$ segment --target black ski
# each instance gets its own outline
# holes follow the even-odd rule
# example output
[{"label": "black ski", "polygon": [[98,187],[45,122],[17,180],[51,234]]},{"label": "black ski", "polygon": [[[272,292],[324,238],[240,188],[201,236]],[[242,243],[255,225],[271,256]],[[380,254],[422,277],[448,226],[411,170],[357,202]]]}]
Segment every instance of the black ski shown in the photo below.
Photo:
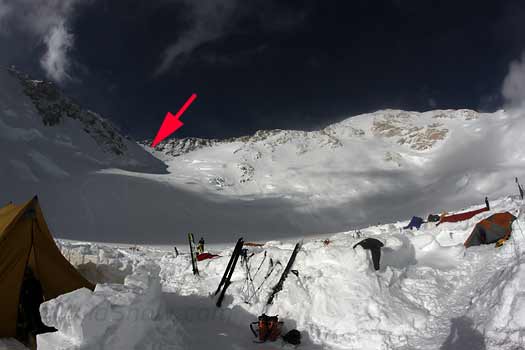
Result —
[{"label": "black ski", "polygon": [[221,305],[227,289],[229,287],[232,276],[243,246],[244,241],[240,237],[236,244],[233,252],[229,262],[215,294],[216,296],[220,292],[216,305],[218,307],[222,306]]},{"label": "black ski", "polygon": [[278,282],[272,289],[272,291],[268,299],[267,304],[268,305],[272,304],[274,298],[277,293],[281,291],[284,283],[294,263],[296,257],[298,253],[302,246],[302,241],[298,243],[297,243],[283,272]]},{"label": "black ski", "polygon": [[188,238],[190,251],[192,267],[194,276],[195,275],[199,275],[198,267],[197,262],[196,254],[195,249],[195,245],[194,238],[192,233],[188,233]]},{"label": "black ski", "polygon": [[220,291],[225,281],[227,276],[235,257],[235,255],[240,253],[240,251],[239,246],[243,243],[243,239],[239,238],[234,248],[233,252],[225,270],[218,287],[214,294],[215,295],[217,295]]},{"label": "black ski", "polygon": [[521,199],[523,200],[524,198],[524,191],[519,182],[517,177],[516,176],[515,180],[517,184]]}]

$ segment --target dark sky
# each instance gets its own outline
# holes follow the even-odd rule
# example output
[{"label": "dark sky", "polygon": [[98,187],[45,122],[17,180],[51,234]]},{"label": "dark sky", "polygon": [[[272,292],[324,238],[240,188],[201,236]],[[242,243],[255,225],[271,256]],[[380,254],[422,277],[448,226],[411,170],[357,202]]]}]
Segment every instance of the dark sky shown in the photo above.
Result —
[{"label": "dark sky", "polygon": [[[62,88],[85,105],[105,114],[126,132],[139,139],[153,137],[168,110],[174,113],[194,91],[199,97],[182,118],[186,125],[175,136],[226,137],[252,133],[259,129],[287,128],[315,129],[356,114],[391,108],[422,111],[437,108],[469,108],[490,112],[502,107],[501,86],[511,61],[519,58],[525,46],[525,2],[516,0],[494,1],[453,1],[405,0],[389,1],[353,0],[349,1],[201,0],[96,0],[88,1],[76,0],[79,5],[68,13],[68,29],[74,37],[74,44],[68,53],[70,78],[61,82]],[[35,45],[28,49],[33,55],[14,55],[8,61],[43,77],[39,55],[43,45]],[[170,47],[179,54],[161,68],[166,51]]]}]

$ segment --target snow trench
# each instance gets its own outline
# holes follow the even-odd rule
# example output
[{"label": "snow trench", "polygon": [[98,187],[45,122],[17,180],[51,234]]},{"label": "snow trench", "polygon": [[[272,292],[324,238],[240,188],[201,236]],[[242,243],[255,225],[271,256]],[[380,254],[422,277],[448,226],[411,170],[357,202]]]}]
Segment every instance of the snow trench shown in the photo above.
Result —
[{"label": "snow trench", "polygon": [[[110,264],[121,271],[123,266],[131,266],[123,285],[113,284],[98,284],[95,292],[77,291],[43,304],[41,311],[45,320],[59,329],[60,339],[68,339],[70,345],[57,347],[59,335],[39,336],[40,342],[62,349],[206,349],[214,346],[218,348],[253,349],[253,336],[247,327],[262,313],[279,316],[287,329],[297,328],[303,335],[302,349],[521,349],[525,343],[525,271],[523,260],[525,249],[525,216],[521,214],[522,202],[513,197],[492,201],[492,211],[480,214],[465,222],[423,225],[420,230],[403,230],[404,222],[369,227],[360,231],[360,237],[352,231],[305,241],[293,267],[299,274],[290,274],[271,306],[266,305],[267,298],[287,261],[295,242],[269,241],[262,247],[249,247],[250,258],[247,265],[239,261],[221,309],[216,308],[212,293],[216,289],[233,248],[209,247],[211,252],[220,254],[218,258],[199,262],[200,276],[193,276],[188,252],[181,245],[178,256],[171,248],[140,247],[135,249],[89,245],[88,256],[103,251]],[[519,216],[513,225],[513,237],[500,248],[488,245],[464,249],[463,243],[477,222],[493,213],[507,211]],[[110,317],[108,322],[89,323],[89,316],[99,309],[153,308],[156,318],[133,326]],[[374,271],[369,252],[353,245],[364,237],[373,237],[385,242],[380,271]],[[73,325],[65,321],[60,310],[65,304],[82,305],[86,309]],[[256,296],[247,281],[247,266],[250,270],[255,288],[263,284]],[[143,276],[147,265],[148,282],[132,283],[136,275]],[[280,341],[264,345],[270,349],[281,349],[284,345]],[[268,279],[263,279],[273,266],[274,270]],[[127,332],[131,327],[135,330],[132,337]]]}]

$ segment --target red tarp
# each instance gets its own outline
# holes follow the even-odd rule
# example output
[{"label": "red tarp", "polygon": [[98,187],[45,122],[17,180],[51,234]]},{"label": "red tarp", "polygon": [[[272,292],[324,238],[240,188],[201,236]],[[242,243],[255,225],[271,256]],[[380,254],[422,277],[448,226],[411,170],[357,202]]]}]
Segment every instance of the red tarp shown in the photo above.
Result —
[{"label": "red tarp", "polygon": [[212,254],[205,252],[207,253],[202,253],[197,255],[197,260],[200,261],[213,258],[216,257],[220,256],[218,255]]},{"label": "red tarp", "polygon": [[489,207],[485,207],[483,208],[467,212],[450,215],[441,217],[439,223],[436,225],[438,225],[444,222],[457,222],[467,220],[482,212],[489,211]]}]

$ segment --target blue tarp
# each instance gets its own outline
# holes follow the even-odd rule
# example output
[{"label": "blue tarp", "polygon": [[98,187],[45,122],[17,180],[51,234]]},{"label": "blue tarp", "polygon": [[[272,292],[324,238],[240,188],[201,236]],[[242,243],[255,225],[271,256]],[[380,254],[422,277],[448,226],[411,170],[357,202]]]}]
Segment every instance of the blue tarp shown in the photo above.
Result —
[{"label": "blue tarp", "polygon": [[422,218],[416,216],[413,216],[408,226],[402,228],[405,229],[413,229],[415,226],[418,230],[424,221]]}]

